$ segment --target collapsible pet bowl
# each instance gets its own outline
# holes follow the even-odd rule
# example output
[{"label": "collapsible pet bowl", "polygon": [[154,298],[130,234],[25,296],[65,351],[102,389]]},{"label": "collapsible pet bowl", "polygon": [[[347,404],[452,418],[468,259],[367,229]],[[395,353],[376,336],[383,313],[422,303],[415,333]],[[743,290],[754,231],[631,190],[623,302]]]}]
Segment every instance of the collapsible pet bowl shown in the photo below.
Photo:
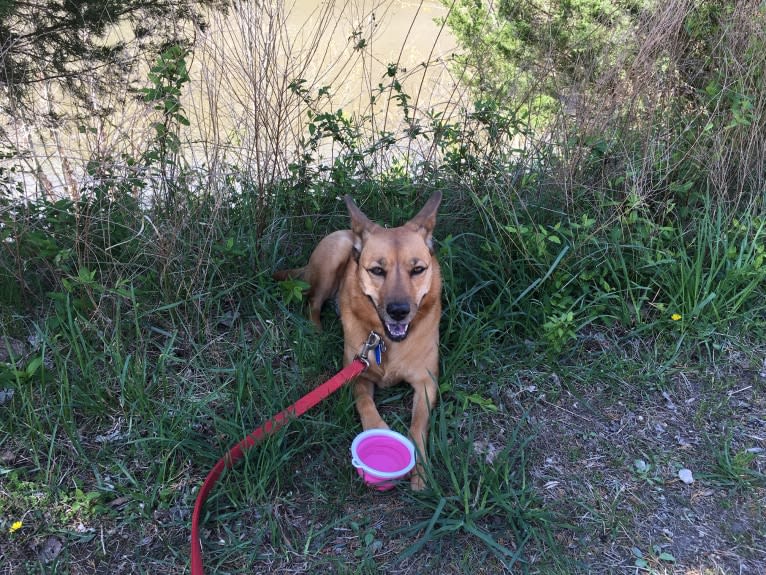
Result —
[{"label": "collapsible pet bowl", "polygon": [[356,468],[358,473],[369,486],[381,491],[392,488],[398,480],[404,477],[411,471],[415,464],[415,448],[413,443],[404,436],[394,431],[379,429],[375,429],[362,432],[356,436],[351,445],[352,465]]}]

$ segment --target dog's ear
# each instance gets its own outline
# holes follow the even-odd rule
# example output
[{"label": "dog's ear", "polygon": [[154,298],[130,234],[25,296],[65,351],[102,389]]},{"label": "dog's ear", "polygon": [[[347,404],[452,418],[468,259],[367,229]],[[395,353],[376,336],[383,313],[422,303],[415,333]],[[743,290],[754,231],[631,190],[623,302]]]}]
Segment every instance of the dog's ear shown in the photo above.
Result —
[{"label": "dog's ear", "polygon": [[433,251],[433,246],[432,233],[436,223],[436,214],[442,198],[442,191],[436,191],[431,196],[421,210],[411,219],[404,225],[418,232],[422,235],[429,249]]},{"label": "dog's ear", "polygon": [[344,199],[351,218],[351,228],[354,235],[354,255],[357,260],[367,235],[378,225],[371,221],[358,207],[353,200],[350,195],[345,195]]}]

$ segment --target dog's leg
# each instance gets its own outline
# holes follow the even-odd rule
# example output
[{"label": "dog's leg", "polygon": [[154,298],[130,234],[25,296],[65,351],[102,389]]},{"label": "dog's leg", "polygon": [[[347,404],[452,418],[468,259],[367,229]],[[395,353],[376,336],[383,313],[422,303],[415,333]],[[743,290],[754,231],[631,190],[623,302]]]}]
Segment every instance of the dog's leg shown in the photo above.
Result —
[{"label": "dog's leg", "polygon": [[308,295],[308,299],[310,311],[310,319],[318,332],[322,332],[322,326],[320,316],[322,307],[327,297],[324,293],[318,294],[316,290],[312,287]]},{"label": "dog's leg", "polygon": [[312,301],[310,305],[310,318],[315,327],[318,332],[322,332],[322,327],[320,318],[321,310],[321,304],[317,304],[317,301]]},{"label": "dog's leg", "polygon": [[418,462],[411,475],[411,488],[418,492],[426,487],[425,480],[424,465],[427,459],[427,439],[429,428],[430,414],[437,401],[437,384],[429,375],[418,385],[413,386],[415,392],[413,397],[412,418],[410,433],[411,438],[415,444],[418,452]]},{"label": "dog's leg", "polygon": [[383,420],[380,415],[374,402],[374,394],[375,384],[363,376],[358,377],[353,386],[353,392],[355,400],[355,405],[360,418],[363,430],[374,429],[388,429],[388,425]]},{"label": "dog's leg", "polygon": [[353,248],[353,235],[350,230],[339,230],[323,238],[313,252],[305,269],[304,280],[308,282],[311,286],[308,296],[310,311],[310,318],[319,331],[321,331],[320,315],[323,304],[337,294],[340,282]]}]

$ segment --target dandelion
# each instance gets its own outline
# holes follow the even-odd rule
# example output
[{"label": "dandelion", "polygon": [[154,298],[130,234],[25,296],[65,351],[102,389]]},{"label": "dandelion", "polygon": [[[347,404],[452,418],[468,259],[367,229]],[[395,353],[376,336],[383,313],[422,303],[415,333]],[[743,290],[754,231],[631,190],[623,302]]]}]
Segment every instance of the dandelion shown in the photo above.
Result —
[{"label": "dandelion", "polygon": [[674,321],[678,321],[682,319],[682,317],[680,314],[676,313],[675,313],[671,315],[671,320]]},{"label": "dandelion", "polygon": [[9,533],[13,533],[17,531],[22,528],[24,522],[20,521],[15,521],[11,526],[8,531]]}]

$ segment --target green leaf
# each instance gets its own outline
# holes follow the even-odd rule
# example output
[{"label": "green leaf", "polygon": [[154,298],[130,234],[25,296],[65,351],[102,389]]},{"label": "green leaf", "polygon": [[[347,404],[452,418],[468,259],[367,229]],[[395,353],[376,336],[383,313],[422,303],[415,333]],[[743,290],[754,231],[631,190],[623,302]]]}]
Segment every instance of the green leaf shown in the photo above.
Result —
[{"label": "green leaf", "polygon": [[671,554],[667,552],[661,552],[658,557],[660,561],[674,562],[676,561],[675,557]]},{"label": "green leaf", "polygon": [[464,397],[469,402],[474,404],[488,411],[492,411],[494,412],[498,410],[497,406],[493,403],[491,399],[486,398],[477,393],[473,393]]},{"label": "green leaf", "polygon": [[26,367],[25,372],[28,377],[32,377],[37,371],[43,363],[43,359],[41,356],[37,356],[30,361]]},{"label": "green leaf", "polygon": [[78,271],[78,279],[83,283],[92,283],[95,277],[96,271],[94,270],[90,270],[86,267],[81,267]]}]

